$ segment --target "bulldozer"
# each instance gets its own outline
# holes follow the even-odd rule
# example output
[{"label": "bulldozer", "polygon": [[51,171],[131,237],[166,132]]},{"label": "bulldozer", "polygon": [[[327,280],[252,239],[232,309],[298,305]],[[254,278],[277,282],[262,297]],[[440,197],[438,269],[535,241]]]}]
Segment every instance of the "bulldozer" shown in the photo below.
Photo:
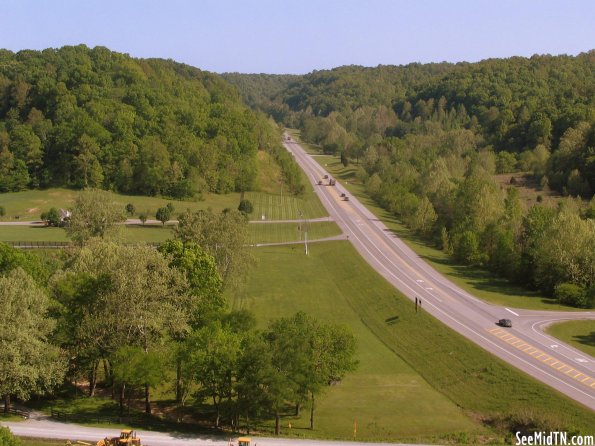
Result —
[{"label": "bulldozer", "polygon": [[119,437],[106,438],[97,442],[95,446],[142,446],[140,438],[137,437],[135,431],[127,429],[128,430],[122,430]]}]

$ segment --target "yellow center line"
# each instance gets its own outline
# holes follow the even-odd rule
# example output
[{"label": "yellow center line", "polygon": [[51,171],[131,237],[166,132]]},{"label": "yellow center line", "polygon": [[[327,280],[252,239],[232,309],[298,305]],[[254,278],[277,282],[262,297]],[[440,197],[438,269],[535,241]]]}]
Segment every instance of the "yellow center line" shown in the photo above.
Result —
[{"label": "yellow center line", "polygon": [[496,328],[492,329],[486,329],[486,330],[505,342],[515,347],[515,348],[540,361],[554,369],[591,388],[595,388],[595,378],[592,377],[580,372],[568,365],[559,361],[550,355],[539,349],[527,343],[515,336],[500,328]]}]

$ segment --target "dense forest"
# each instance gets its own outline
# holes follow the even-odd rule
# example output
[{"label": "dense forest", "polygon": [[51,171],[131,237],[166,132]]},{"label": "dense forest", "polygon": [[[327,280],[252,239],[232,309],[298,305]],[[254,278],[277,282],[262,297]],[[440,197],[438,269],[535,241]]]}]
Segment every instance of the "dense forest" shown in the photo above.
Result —
[{"label": "dense forest", "polygon": [[[297,79],[282,77],[275,84],[268,78],[246,77],[241,84],[245,97],[261,94],[269,84],[277,85],[267,96],[250,102],[288,126],[300,128],[304,140],[320,145],[326,153],[340,154],[344,164],[355,163],[357,176],[373,198],[415,231],[465,263],[484,266],[512,280],[555,296],[562,302],[578,306],[595,306],[595,202],[592,198],[595,190],[595,50],[575,56],[536,56],[525,58],[494,59],[473,63],[365,67],[351,66],[314,72]],[[504,187],[495,180],[495,174],[521,173],[540,188],[536,202],[526,207],[514,185]],[[542,199],[551,190],[569,198],[548,203]]]},{"label": "dense forest", "polygon": [[22,51],[15,53],[0,49],[0,192],[47,186],[96,187],[129,193],[172,196],[177,198],[195,196],[203,192],[225,192],[249,190],[255,186],[257,149],[266,149],[278,153],[279,136],[268,120],[244,105],[236,88],[217,75],[169,60],[137,59],[100,47],[90,48],[80,45],[40,51]]}]

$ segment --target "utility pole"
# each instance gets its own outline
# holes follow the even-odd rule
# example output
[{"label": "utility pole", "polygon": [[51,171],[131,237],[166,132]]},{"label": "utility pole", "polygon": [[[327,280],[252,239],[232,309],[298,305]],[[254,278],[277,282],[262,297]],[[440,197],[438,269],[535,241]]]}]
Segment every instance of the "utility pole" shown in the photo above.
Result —
[{"label": "utility pole", "polygon": [[308,220],[305,216],[303,211],[301,210],[300,209],[299,214],[299,215],[302,220],[302,226],[301,228],[303,232],[304,230],[304,239],[305,255],[309,255],[308,244],[307,245],[308,229]]}]

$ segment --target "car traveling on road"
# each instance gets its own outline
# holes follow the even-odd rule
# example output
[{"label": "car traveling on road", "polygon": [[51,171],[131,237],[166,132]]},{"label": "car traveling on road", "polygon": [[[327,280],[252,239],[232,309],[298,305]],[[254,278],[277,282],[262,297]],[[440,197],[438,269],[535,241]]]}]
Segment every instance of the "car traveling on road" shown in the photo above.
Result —
[{"label": "car traveling on road", "polygon": [[512,327],[512,323],[510,319],[500,319],[497,324],[503,327]]}]

